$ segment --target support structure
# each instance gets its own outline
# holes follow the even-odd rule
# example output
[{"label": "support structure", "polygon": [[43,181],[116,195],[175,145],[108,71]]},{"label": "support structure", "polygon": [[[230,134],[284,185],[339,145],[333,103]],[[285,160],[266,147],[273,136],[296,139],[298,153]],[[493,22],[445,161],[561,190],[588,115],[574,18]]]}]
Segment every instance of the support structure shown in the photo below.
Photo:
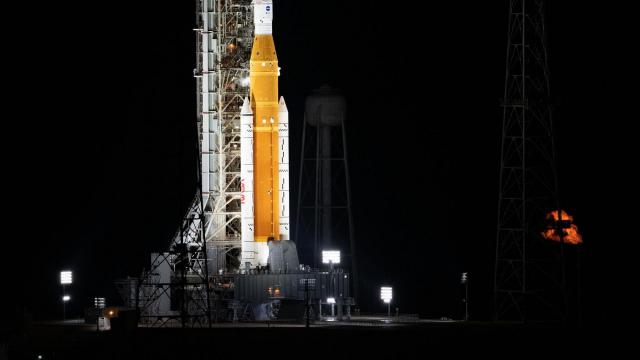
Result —
[{"label": "support structure", "polygon": [[199,327],[211,326],[211,319],[212,291],[209,283],[207,254],[203,236],[203,217],[199,198],[195,198],[192,204],[173,240],[167,252],[151,254],[151,268],[135,281],[135,289],[130,300],[132,307],[139,309],[140,325],[157,327],[166,326]]},{"label": "support structure", "polygon": [[211,256],[210,267],[215,272],[225,272],[237,270],[240,266],[241,228],[240,133],[240,113],[243,99],[249,95],[249,61],[253,38],[253,14],[250,0],[197,0],[197,66],[194,72],[197,82],[197,106],[201,177],[201,190],[205,221],[204,226],[204,236]]},{"label": "support structure", "polygon": [[564,253],[566,245],[562,242],[551,242],[542,238],[541,233],[547,225],[544,220],[550,211],[559,209],[556,161],[550,93],[544,12],[544,0],[511,0],[509,17],[503,115],[502,141],[494,288],[494,316],[496,320],[561,320],[565,317],[566,289]]},{"label": "support structure", "polygon": [[196,66],[194,70],[197,86],[197,122],[199,145],[200,188],[167,252],[152,253],[150,268],[139,277],[120,280],[116,284],[126,304],[139,310],[141,326],[172,326],[193,327],[210,325],[211,321],[228,317],[229,309],[220,305],[229,300],[231,279],[227,274],[238,270],[240,263],[241,232],[240,131],[240,112],[243,99],[249,94],[249,61],[253,38],[253,16],[251,0],[196,0]]},{"label": "support structure", "polygon": [[[295,243],[289,240],[289,208],[288,111],[283,98],[277,96],[277,80],[280,73],[271,32],[274,2],[267,0],[197,0],[197,66],[194,72],[197,84],[200,188],[168,250],[151,256],[151,267],[138,278],[130,278],[116,282],[125,303],[140,312],[140,326],[202,327],[218,321],[270,320],[276,318],[296,318],[303,313],[296,310],[304,299],[298,285],[299,279],[313,279],[324,286],[315,293],[313,300],[321,304],[323,299],[334,298],[338,307],[339,318],[343,318],[343,306],[348,318],[353,300],[350,295],[350,275],[342,270],[323,272],[299,264]],[[341,119],[338,123],[344,141],[344,123]],[[343,159],[346,170],[346,146],[343,146]],[[350,200],[348,200],[349,220],[351,225]]]},{"label": "support structure", "polygon": [[321,250],[340,250],[346,260],[350,261],[351,273],[353,274],[354,294],[357,301],[357,286],[358,282],[353,218],[352,216],[350,184],[345,125],[346,105],[344,97],[325,85],[307,97],[305,108],[305,119],[303,127],[303,139],[300,163],[300,169],[295,236],[302,254],[309,254],[313,257],[302,258],[318,268]]}]

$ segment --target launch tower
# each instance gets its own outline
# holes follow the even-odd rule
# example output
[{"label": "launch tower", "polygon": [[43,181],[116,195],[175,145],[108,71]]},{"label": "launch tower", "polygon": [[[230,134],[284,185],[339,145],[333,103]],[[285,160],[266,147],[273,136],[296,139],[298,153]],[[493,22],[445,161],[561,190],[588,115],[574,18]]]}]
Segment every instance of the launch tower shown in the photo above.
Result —
[{"label": "launch tower", "polygon": [[241,209],[241,150],[240,121],[243,99],[249,95],[249,62],[254,34],[252,0],[198,0],[196,37],[197,41],[197,65],[194,72],[197,82],[197,103],[201,180],[201,200],[204,211],[204,237],[209,251],[210,267],[215,272],[233,271],[240,267],[242,230]]}]

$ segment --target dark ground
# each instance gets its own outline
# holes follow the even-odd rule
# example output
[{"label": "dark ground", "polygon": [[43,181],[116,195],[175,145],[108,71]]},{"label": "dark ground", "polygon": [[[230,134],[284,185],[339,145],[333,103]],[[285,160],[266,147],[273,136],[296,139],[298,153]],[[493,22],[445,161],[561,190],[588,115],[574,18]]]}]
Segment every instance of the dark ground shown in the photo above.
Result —
[{"label": "dark ground", "polygon": [[563,329],[547,324],[516,325],[481,322],[463,323],[432,323],[407,325],[392,327],[371,327],[327,326],[311,328],[272,327],[262,324],[252,328],[184,329],[137,329],[129,333],[115,331],[96,333],[93,326],[81,324],[75,325],[62,325],[54,323],[37,323],[24,331],[23,336],[14,338],[11,358],[37,359],[38,354],[44,359],[212,359],[229,355],[236,358],[338,358],[436,358],[486,354],[500,357],[512,354],[550,358],[578,356],[606,351],[610,359],[623,354],[622,339],[613,338],[614,329]]}]

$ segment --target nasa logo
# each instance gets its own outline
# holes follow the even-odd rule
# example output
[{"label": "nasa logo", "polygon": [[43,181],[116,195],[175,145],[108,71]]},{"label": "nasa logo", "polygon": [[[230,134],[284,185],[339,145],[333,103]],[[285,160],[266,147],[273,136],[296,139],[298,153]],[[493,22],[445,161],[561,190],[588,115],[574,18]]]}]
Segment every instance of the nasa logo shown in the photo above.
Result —
[{"label": "nasa logo", "polygon": [[268,4],[266,7],[266,11],[269,12],[271,8],[270,7]]}]

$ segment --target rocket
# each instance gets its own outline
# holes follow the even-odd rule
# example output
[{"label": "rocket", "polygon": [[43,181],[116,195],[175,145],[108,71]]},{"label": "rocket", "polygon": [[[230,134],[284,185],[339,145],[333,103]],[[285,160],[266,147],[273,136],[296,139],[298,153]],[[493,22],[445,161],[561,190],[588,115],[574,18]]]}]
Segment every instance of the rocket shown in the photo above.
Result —
[{"label": "rocket", "polygon": [[273,4],[271,0],[253,0],[255,34],[250,61],[250,98],[245,98],[241,110],[241,190],[242,244],[241,267],[246,267],[248,262],[251,268],[266,265],[269,253],[268,241],[276,241],[289,240],[289,154],[288,131],[288,111],[283,97],[278,97],[278,83],[279,69],[272,32]]}]

